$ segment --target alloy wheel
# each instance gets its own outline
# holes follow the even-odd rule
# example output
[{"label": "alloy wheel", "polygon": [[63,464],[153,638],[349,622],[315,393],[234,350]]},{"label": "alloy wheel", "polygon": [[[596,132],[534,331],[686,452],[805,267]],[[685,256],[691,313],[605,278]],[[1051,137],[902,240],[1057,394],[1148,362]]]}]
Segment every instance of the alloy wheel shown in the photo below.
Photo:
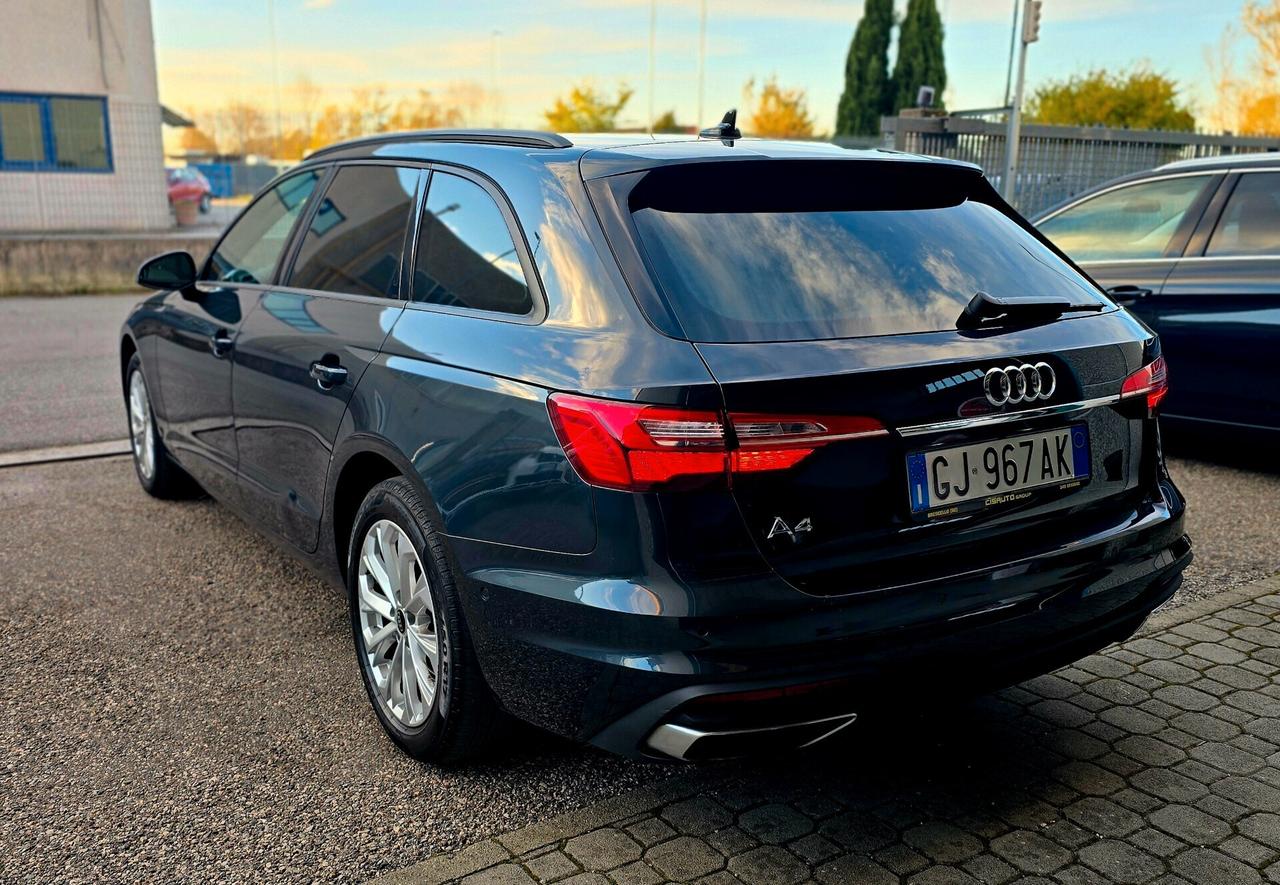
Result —
[{"label": "alloy wheel", "polygon": [[379,703],[387,715],[406,728],[421,726],[428,719],[447,668],[447,648],[434,606],[428,576],[409,537],[397,524],[382,518],[369,527],[362,542],[357,575],[357,600],[363,653]]},{"label": "alloy wheel", "polygon": [[141,371],[135,370],[130,378],[129,389],[129,413],[132,449],[138,468],[144,479],[149,482],[154,476],[155,464],[154,427],[147,389]]}]

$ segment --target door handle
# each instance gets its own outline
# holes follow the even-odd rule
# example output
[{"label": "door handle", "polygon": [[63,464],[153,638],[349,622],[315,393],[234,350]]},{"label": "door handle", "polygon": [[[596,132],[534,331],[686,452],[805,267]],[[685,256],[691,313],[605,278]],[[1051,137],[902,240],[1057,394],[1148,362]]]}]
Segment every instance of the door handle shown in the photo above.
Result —
[{"label": "door handle", "polygon": [[1124,305],[1131,305],[1153,294],[1153,289],[1132,285],[1118,285],[1105,289],[1106,293],[1118,303]]},{"label": "door handle", "polygon": [[340,365],[330,364],[320,361],[315,361],[310,366],[310,377],[314,379],[322,390],[328,390],[342,384],[348,376],[348,371]]},{"label": "door handle", "polygon": [[233,345],[233,340],[225,329],[220,329],[213,334],[209,340],[209,347],[212,354],[219,359],[224,358],[231,352]]}]

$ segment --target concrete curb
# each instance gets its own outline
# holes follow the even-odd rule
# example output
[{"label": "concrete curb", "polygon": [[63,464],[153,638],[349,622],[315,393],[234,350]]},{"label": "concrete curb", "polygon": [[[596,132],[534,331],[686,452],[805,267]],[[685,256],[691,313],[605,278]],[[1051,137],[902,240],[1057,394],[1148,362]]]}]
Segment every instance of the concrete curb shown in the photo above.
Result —
[{"label": "concrete curb", "polygon": [[22,467],[64,461],[111,457],[130,454],[132,450],[130,440],[125,439],[91,443],[7,452],[0,452],[0,468]]},{"label": "concrete curb", "polygon": [[[657,807],[694,796],[723,778],[717,770],[688,767],[669,779],[477,842],[455,852],[435,856],[415,865],[385,874],[370,880],[371,885],[437,885],[459,879],[509,860],[528,855],[576,836],[650,812]],[[1148,636],[1165,632],[1176,626],[1272,595],[1280,596],[1280,573],[1242,587],[1155,613],[1136,635]]]},{"label": "concrete curb", "polygon": [[1280,594],[1280,573],[1237,588],[1225,591],[1171,608],[1161,608],[1151,615],[1136,635],[1143,636],[1165,631],[1175,626],[1272,594]]}]

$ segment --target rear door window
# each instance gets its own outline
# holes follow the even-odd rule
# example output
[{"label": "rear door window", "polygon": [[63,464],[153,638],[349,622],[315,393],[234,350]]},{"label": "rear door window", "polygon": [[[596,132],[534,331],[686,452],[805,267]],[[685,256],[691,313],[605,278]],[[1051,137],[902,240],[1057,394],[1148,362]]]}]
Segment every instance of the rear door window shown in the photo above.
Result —
[{"label": "rear door window", "polygon": [[432,174],[418,238],[413,287],[413,299],[420,302],[477,310],[524,315],[532,310],[533,302],[513,236],[498,205],[483,187],[463,177],[437,171]]},{"label": "rear door window", "polygon": [[340,168],[317,207],[295,260],[288,284],[293,287],[387,298],[400,298],[400,272],[405,243],[420,173],[416,168],[372,165],[355,165]]},{"label": "rear door window", "polygon": [[323,170],[309,170],[285,179],[258,198],[234,223],[213,252],[202,273],[202,280],[269,284],[294,225],[319,181]]},{"label": "rear door window", "polygon": [[[702,342],[812,340],[954,329],[959,313],[978,290],[1002,297],[1068,298],[1072,303],[1098,299],[1097,291],[1039,240],[993,206],[971,199],[956,173],[903,168],[884,170],[855,162],[792,164],[794,168],[745,161],[721,164],[725,169],[673,167],[650,174],[630,192],[629,206],[642,249],[657,284],[688,338]],[[964,172],[964,182],[981,184],[974,173]]]},{"label": "rear door window", "polygon": [[1280,256],[1280,173],[1247,173],[1242,175],[1231,195],[1204,253],[1209,256],[1256,256],[1263,255]]},{"label": "rear door window", "polygon": [[1039,224],[1039,229],[1063,251],[1078,262],[1109,260],[1153,259],[1163,257],[1186,214],[1212,176],[1196,175],[1136,183],[1105,192],[1068,208]]}]

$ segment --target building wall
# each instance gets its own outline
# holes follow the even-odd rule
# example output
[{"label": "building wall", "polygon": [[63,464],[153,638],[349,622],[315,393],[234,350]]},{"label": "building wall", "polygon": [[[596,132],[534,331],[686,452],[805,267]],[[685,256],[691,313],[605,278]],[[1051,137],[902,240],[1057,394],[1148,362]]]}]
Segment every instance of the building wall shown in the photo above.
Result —
[{"label": "building wall", "polygon": [[149,0],[1,0],[0,21],[0,92],[89,95],[107,97],[113,169],[109,172],[20,171],[0,170],[0,231],[153,230],[171,226],[164,175],[161,121]]}]

